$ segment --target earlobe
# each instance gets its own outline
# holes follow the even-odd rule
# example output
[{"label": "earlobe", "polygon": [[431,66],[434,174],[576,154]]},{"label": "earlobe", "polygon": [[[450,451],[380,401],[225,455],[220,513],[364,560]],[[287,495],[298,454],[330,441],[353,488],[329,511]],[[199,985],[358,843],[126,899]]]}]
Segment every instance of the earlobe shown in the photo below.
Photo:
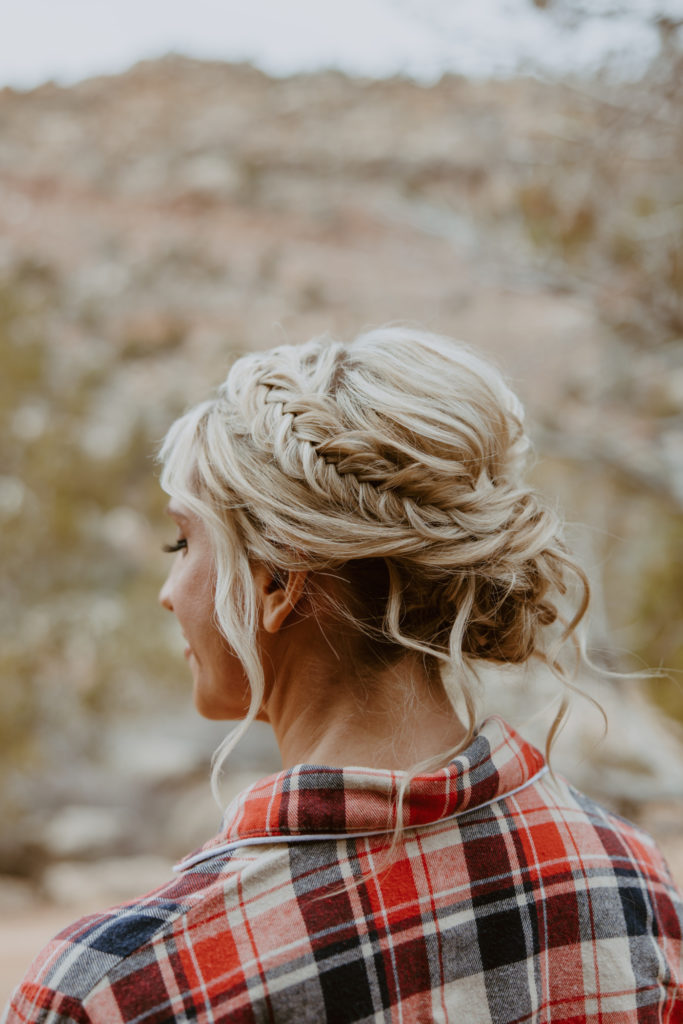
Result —
[{"label": "earlobe", "polygon": [[282,627],[290,614],[300,601],[303,595],[307,572],[302,570],[276,574],[271,571],[263,570],[268,575],[256,580],[260,583],[262,607],[261,611],[262,625],[266,632],[275,633]]}]

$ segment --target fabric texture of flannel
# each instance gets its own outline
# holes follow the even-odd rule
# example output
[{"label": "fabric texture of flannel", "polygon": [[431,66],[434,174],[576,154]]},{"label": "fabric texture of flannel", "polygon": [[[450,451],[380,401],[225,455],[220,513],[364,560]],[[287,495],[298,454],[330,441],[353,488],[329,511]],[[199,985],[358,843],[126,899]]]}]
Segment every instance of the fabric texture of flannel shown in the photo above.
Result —
[{"label": "fabric texture of flannel", "polygon": [[651,838],[549,774],[542,755],[498,718],[487,719],[471,745],[442,770],[412,780],[402,808],[404,832],[390,861],[385,854],[394,823],[401,772],[300,765],[252,785],[228,807],[220,833],[178,866],[176,879],[145,897],[70,925],[41,952],[6,1010],[5,1023],[158,1024],[165,1022],[312,1022],[450,1022],[470,1024],[553,1021],[559,1024],[683,1023],[683,903]]}]

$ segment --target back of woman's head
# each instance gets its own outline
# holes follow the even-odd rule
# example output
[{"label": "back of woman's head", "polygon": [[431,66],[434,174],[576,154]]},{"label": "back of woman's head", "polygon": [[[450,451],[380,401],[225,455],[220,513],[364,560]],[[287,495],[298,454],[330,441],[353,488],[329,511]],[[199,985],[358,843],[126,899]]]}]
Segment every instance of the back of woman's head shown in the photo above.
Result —
[{"label": "back of woman's head", "polygon": [[[521,406],[496,370],[459,343],[421,331],[390,327],[363,334],[348,346],[324,337],[300,346],[283,346],[237,360],[215,398],[187,414],[172,427],[162,450],[164,488],[199,515],[210,528],[216,550],[216,617],[227,638],[242,659],[252,683],[252,705],[261,699],[258,666],[253,650],[257,603],[249,582],[249,565],[259,561],[281,572],[305,568],[318,583],[332,577],[341,582],[341,615],[357,629],[362,657],[390,659],[416,649],[430,662],[465,671],[479,660],[519,664],[536,655],[556,665],[556,646],[573,628],[586,607],[586,579],[565,554],[555,513],[542,503],[523,478],[528,448]],[[576,618],[557,632],[558,600],[567,592],[567,575],[579,580],[582,591]]]}]

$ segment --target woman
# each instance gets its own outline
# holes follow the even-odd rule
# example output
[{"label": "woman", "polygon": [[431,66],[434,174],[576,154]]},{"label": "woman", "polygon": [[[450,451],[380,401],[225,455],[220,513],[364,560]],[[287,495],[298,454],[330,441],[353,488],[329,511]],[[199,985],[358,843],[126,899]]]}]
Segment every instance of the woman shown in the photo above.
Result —
[{"label": "woman", "polygon": [[43,951],[15,996],[6,1020],[55,1022],[270,1021],[638,1022],[683,1020],[681,945],[683,906],[653,841],[550,774],[543,756],[498,718],[477,723],[474,694],[478,664],[545,662],[563,692],[582,649],[577,630],[588,601],[588,584],[560,539],[559,522],[522,479],[527,449],[521,408],[496,371],[455,342],[418,332],[390,328],[365,334],[348,347],[327,339],[244,357],[234,365],[216,398],[189,412],[170,429],[161,454],[170,515],[177,527],[172,568],[159,596],[184,629],[197,707],[206,717],[242,720],[215,762],[215,786],[226,755],[254,717],[271,723],[282,754],[283,771],[252,786],[227,809],[219,834],[179,865],[177,879],[148,896],[70,926]]}]

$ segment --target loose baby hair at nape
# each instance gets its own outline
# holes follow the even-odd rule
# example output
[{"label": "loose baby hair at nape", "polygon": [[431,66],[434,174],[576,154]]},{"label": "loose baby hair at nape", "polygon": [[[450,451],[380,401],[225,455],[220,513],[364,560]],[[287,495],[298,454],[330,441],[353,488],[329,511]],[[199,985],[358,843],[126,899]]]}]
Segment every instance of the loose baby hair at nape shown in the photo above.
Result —
[{"label": "loose baby hair at nape", "polygon": [[[585,575],[565,549],[558,516],[523,479],[530,449],[519,401],[495,368],[462,344],[421,330],[388,327],[364,333],[348,346],[327,337],[244,356],[234,364],[215,398],[190,411],[172,426],[162,448],[162,487],[206,522],[216,553],[215,611],[217,623],[244,666],[251,686],[250,709],[244,721],[220,749],[216,769],[258,712],[264,693],[263,672],[256,651],[257,606],[250,566],[258,561],[282,572],[303,568],[322,581],[331,574],[343,582],[340,615],[363,637],[362,656],[389,659],[416,651],[442,679],[450,698],[464,697],[469,716],[467,743],[476,727],[472,680],[479,662],[523,664],[533,657],[546,662],[566,686],[571,674],[562,657],[565,643],[577,653],[576,628],[587,607],[589,591]],[[564,715],[564,701],[551,732],[551,740]],[[369,575],[378,585],[367,588]]]}]

